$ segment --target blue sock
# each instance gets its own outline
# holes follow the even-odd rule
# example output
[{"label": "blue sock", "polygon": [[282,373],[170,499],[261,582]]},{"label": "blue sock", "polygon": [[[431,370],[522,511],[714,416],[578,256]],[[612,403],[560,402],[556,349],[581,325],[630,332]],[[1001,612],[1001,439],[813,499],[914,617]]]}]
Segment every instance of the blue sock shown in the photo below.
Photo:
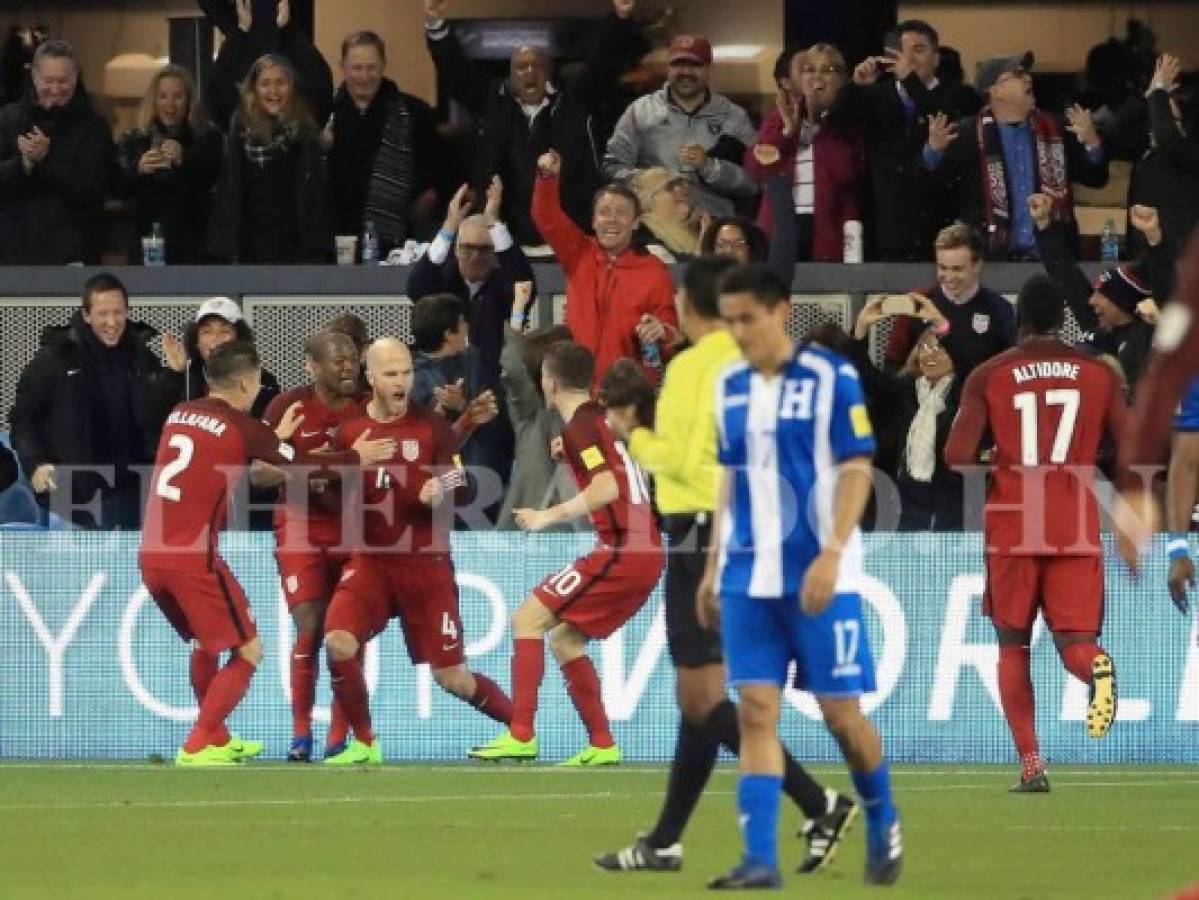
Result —
[{"label": "blue sock", "polygon": [[777,833],[781,793],[783,779],[782,775],[752,774],[741,774],[738,784],[738,806],[746,852],[744,863],[766,865],[777,870]]},{"label": "blue sock", "polygon": [[876,841],[885,841],[887,828],[899,817],[892,797],[888,764],[884,761],[875,770],[868,772],[851,771],[851,776],[866,813],[868,830],[868,840],[872,843]]}]

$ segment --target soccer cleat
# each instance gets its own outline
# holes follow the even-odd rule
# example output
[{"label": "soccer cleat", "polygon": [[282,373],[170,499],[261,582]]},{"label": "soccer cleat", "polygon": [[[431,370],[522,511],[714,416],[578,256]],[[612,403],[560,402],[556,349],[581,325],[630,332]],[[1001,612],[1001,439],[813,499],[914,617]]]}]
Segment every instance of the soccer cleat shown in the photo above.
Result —
[{"label": "soccer cleat", "polygon": [[1010,793],[1050,793],[1050,784],[1046,772],[1042,770],[1033,774],[1029,777],[1022,776],[1020,781],[1012,785],[1009,789]]},{"label": "soccer cleat", "polygon": [[809,874],[821,871],[833,861],[840,842],[857,818],[860,809],[859,804],[847,796],[838,794],[832,810],[816,819],[805,821],[799,834],[807,839],[807,849],[804,857],[796,870],[799,874]]},{"label": "soccer cleat", "polygon": [[264,742],[246,740],[235,736],[231,736],[229,742],[225,745],[238,760],[244,761],[258,756],[264,751],[265,747]]},{"label": "soccer cleat", "polygon": [[610,747],[600,748],[590,745],[572,757],[557,764],[560,767],[595,767],[617,765],[622,762],[622,755],[618,746],[614,744]]},{"label": "soccer cleat", "polygon": [[312,760],[313,742],[310,735],[302,735],[293,738],[286,758],[288,762],[307,763]]},{"label": "soccer cleat", "polygon": [[648,844],[644,835],[639,835],[633,844],[614,852],[595,857],[593,863],[602,870],[613,872],[634,871],[678,872],[682,867],[682,844],[677,842],[665,848],[655,848]]},{"label": "soccer cleat", "polygon": [[338,766],[369,765],[381,765],[383,761],[381,742],[376,738],[374,742],[368,745],[356,739],[351,739],[340,753],[333,756],[326,756],[323,761],[323,765]]},{"label": "soccer cleat", "polygon": [[709,881],[707,887],[712,890],[780,889],[783,884],[781,876],[777,869],[768,865],[742,863],[725,875],[714,878]]},{"label": "soccer cleat", "polygon": [[1101,653],[1092,660],[1092,680],[1086,720],[1088,734],[1093,738],[1102,738],[1107,734],[1116,717],[1117,703],[1117,692],[1113,661],[1107,653]]},{"label": "soccer cleat", "polygon": [[227,767],[240,765],[242,761],[232,750],[228,744],[221,746],[209,745],[196,752],[189,752],[184,749],[180,748],[175,758],[175,765],[183,767]]},{"label": "soccer cleat", "polygon": [[888,826],[882,835],[875,836],[868,833],[867,840],[867,852],[864,873],[864,882],[868,885],[891,885],[898,879],[902,866],[903,854],[900,821],[897,819]]},{"label": "soccer cleat", "polygon": [[325,748],[324,759],[328,759],[332,757],[337,756],[344,752],[348,743],[349,738],[344,738],[340,741],[335,743],[327,743]]},{"label": "soccer cleat", "polygon": [[536,736],[532,737],[529,741],[521,741],[513,737],[510,731],[505,731],[490,743],[468,750],[468,757],[475,759],[491,761],[513,760],[520,761],[528,761],[535,760],[539,754],[538,740]]}]

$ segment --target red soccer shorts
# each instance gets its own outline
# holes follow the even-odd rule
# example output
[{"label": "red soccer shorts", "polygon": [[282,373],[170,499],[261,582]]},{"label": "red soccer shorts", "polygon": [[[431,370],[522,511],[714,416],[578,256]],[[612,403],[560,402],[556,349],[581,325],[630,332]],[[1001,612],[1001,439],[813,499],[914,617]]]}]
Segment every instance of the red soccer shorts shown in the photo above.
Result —
[{"label": "red soccer shorts", "polygon": [[341,571],[349,558],[348,554],[321,549],[315,549],[308,552],[276,552],[275,556],[285,597],[289,611],[307,602],[328,602],[339,579]]},{"label": "red soccer shorts", "polygon": [[984,611],[996,625],[1019,630],[1031,630],[1039,610],[1043,613],[1047,627],[1054,632],[1100,633],[1103,620],[1104,586],[1101,556],[1008,556],[989,554],[986,559],[987,581],[984,599]]},{"label": "red soccer shorts", "polygon": [[352,633],[361,644],[383,631],[393,616],[400,620],[410,659],[415,664],[427,663],[434,668],[448,668],[465,662],[464,639],[453,567],[450,560],[413,562],[413,557],[398,554],[368,555],[355,553],[345,565],[325,618],[325,633],[342,630]]},{"label": "red soccer shorts", "polygon": [[195,639],[208,654],[216,654],[245,644],[257,637],[257,631],[244,590],[223,561],[217,560],[212,572],[182,572],[166,569],[143,569],[143,583],[159,608],[183,640]]},{"label": "red soccer shorts", "polygon": [[663,553],[625,553],[606,546],[601,546],[562,569],[548,576],[534,588],[533,594],[562,621],[568,622],[590,638],[601,639],[608,637],[632,617],[646,602],[658,581],[664,565]]}]

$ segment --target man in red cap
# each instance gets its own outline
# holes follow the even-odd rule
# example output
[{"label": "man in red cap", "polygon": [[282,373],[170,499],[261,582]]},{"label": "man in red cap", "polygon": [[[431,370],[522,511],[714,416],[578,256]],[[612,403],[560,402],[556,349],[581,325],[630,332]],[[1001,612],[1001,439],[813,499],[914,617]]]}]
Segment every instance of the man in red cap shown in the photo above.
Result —
[{"label": "man in red cap", "polygon": [[747,147],[755,141],[755,132],[745,111],[727,98],[708,89],[713,55],[711,43],[703,36],[679,35],[672,40],[669,51],[667,84],[658,91],[634,101],[621,118],[609,142],[603,163],[604,175],[618,181],[628,181],[638,169],[660,167],[686,175],[693,183],[692,200],[701,208],[716,216],[733,214],[736,206],[753,200],[757,188],[742,166]]}]

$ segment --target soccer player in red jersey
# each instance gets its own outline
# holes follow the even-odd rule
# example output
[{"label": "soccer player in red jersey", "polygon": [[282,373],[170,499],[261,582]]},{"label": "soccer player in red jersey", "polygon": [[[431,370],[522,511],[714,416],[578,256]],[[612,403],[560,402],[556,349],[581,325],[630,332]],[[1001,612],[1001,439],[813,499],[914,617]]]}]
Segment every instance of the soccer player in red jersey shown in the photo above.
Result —
[{"label": "soccer player in red jersey", "polygon": [[[342,543],[340,510],[322,495],[338,490],[326,478],[316,477],[284,496],[273,514],[277,548],[275,554],[284,594],[297,633],[290,660],[290,678],[293,736],[287,759],[294,762],[308,762],[312,755],[312,717],[325,610],[348,556]],[[364,415],[369,394],[358,388],[360,355],[351,338],[339,332],[319,331],[307,340],[305,364],[313,383],[278,395],[265,410],[266,424],[276,428],[292,405],[298,403],[303,422],[290,439],[291,446],[306,453],[328,449],[339,425]],[[334,700],[326,743],[326,757],[342,752],[349,727]]]},{"label": "soccer player in red jersey", "polygon": [[[1161,514],[1151,489],[1152,472],[1159,471],[1169,446],[1175,412],[1186,388],[1199,374],[1199,233],[1197,229],[1180,259],[1174,293],[1159,315],[1154,341],[1155,353],[1137,387],[1136,396],[1120,446],[1119,458],[1123,496],[1127,502],[1118,512],[1114,522],[1120,553],[1130,567],[1136,569],[1141,551],[1160,523]],[[1184,595],[1192,575],[1186,572],[1177,585],[1172,577],[1172,593]]]},{"label": "soccer player in red jersey", "polygon": [[1016,306],[1021,343],[976,368],[966,381],[960,407],[944,451],[948,466],[967,466],[977,461],[980,441],[989,427],[995,442],[991,484],[984,513],[987,579],[983,608],[995,627],[999,644],[998,683],[1001,702],[1021,760],[1021,780],[1011,789],[1016,792],[1044,792],[1050,790],[1036,738],[1029,647],[1038,610],[1043,616],[1067,671],[1091,687],[1086,729],[1093,738],[1105,736],[1116,714],[1116,691],[1112,659],[1097,643],[1103,620],[1103,574],[1098,511],[1093,482],[1096,459],[1105,433],[1117,440],[1126,417],[1122,385],[1105,363],[1063,343],[1057,335],[1064,321],[1064,300],[1057,285],[1045,276],[1035,276],[1022,287]]},{"label": "soccer player in red jersey", "polygon": [[589,554],[543,579],[513,616],[514,654],[512,664],[513,713],[510,728],[489,744],[470,750],[470,757],[489,760],[537,758],[538,746],[534,725],[539,687],[544,673],[544,637],[548,633],[550,647],[563,673],[570,698],[588,730],[589,746],[561,765],[594,766],[619,763],[621,758],[602,702],[599,678],[585,648],[589,640],[609,637],[643,606],[659,579],[665,562],[661,539],[642,474],[608,426],[603,408],[589,397],[594,374],[594,358],[588,349],[568,341],[551,347],[543,360],[541,382],[546,401],[567,423],[562,439],[562,453],[581,489],[578,496],[545,510],[516,509],[516,523],[524,530],[535,531],[588,514],[597,532],[598,543]]},{"label": "soccer player in red jersey", "polygon": [[[243,697],[263,652],[245,594],[219,553],[218,538],[226,520],[228,496],[253,459],[275,466],[370,465],[394,452],[392,441],[364,436],[346,453],[317,456],[295,451],[284,442],[301,422],[297,408],[290,409],[275,432],[247,413],[260,389],[261,365],[256,349],[249,342],[233,341],[215,349],[206,362],[209,396],[177,405],[168,418],[159,444],[145,516],[139,561],[145,586],[170,623],[185,640],[195,640],[191,669],[200,712],[196,723],[176,758],[178,765],[231,765],[262,751],[261,744],[231,740],[224,721]],[[232,649],[230,662],[218,670],[219,654]]]},{"label": "soccer player in red jersey", "polygon": [[353,539],[355,548],[342,573],[325,618],[325,639],[335,695],[355,734],[342,753],[324,759],[328,765],[376,764],[382,762],[382,748],[372,728],[361,654],[366,642],[384,630],[391,617],[399,617],[412,663],[428,663],[439,686],[497,721],[507,724],[511,715],[511,701],[489,677],[467,670],[456,582],[450,552],[449,524],[452,520],[452,494],[466,482],[454,461],[459,439],[440,415],[409,403],[414,373],[410,351],[395,338],[382,338],[367,349],[366,370],[373,394],[364,416],[339,426],[335,446],[351,446],[365,433],[390,438],[398,452],[364,473],[361,491],[362,533]]}]

